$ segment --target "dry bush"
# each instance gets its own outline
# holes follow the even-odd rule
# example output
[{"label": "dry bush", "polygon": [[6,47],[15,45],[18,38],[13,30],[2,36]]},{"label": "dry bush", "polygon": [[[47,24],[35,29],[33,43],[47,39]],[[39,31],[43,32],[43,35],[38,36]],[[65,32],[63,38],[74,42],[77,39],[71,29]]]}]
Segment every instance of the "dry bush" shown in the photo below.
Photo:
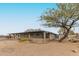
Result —
[{"label": "dry bush", "polygon": [[21,42],[28,41],[28,38],[27,37],[23,37],[23,36],[19,38],[20,43]]}]

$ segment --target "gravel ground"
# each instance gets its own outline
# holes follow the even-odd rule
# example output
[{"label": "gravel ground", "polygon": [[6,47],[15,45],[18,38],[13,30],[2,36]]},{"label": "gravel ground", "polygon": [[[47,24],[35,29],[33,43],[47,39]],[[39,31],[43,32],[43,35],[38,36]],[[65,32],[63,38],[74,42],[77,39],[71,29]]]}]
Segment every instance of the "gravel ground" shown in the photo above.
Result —
[{"label": "gravel ground", "polygon": [[16,40],[2,40],[4,41],[0,41],[0,56],[79,56],[79,43],[62,42],[60,43],[58,42],[53,42],[55,41],[51,42],[50,42],[46,44],[38,44],[27,42],[20,42]]}]

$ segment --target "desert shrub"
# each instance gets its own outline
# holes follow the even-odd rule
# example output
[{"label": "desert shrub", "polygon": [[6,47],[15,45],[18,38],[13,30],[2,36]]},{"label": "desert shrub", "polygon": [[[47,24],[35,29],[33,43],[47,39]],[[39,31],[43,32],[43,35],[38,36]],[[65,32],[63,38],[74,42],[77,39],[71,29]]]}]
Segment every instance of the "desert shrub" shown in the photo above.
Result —
[{"label": "desert shrub", "polygon": [[74,43],[75,43],[78,41],[76,40],[71,41]]},{"label": "desert shrub", "polygon": [[73,43],[79,42],[77,41],[79,40],[70,39],[72,40],[67,40]]},{"label": "desert shrub", "polygon": [[28,41],[28,38],[27,37],[23,37],[23,36],[19,38],[20,43],[21,42]]},{"label": "desert shrub", "polygon": [[67,40],[70,42],[71,42],[71,40]]}]

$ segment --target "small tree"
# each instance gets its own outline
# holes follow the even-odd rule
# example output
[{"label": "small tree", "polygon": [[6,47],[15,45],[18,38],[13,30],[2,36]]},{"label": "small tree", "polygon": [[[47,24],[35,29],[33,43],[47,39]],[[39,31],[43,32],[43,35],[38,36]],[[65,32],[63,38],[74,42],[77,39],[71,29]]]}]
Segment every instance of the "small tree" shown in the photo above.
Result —
[{"label": "small tree", "polygon": [[41,16],[41,20],[44,21],[44,25],[50,27],[59,27],[64,29],[64,31],[65,29],[64,34],[62,38],[60,38],[59,42],[60,42],[67,37],[72,27],[76,27],[78,24],[78,22],[77,22],[79,19],[79,4],[78,3],[74,4],[76,3],[59,3],[61,4],[57,4],[57,8],[55,9],[56,8],[50,9],[49,9],[42,15]]}]

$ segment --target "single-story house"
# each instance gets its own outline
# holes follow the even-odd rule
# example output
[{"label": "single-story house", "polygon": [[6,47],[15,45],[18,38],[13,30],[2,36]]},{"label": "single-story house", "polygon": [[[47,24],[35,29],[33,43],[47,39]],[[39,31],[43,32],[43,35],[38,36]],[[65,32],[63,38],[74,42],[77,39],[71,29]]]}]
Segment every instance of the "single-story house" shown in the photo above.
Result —
[{"label": "single-story house", "polygon": [[20,37],[24,37],[28,39],[29,41],[34,42],[40,42],[38,43],[43,42],[50,41],[55,39],[59,36],[57,34],[50,32],[38,29],[31,29],[27,30],[25,32],[17,33],[13,33],[9,34],[9,36],[14,38],[15,39],[19,39]]}]

